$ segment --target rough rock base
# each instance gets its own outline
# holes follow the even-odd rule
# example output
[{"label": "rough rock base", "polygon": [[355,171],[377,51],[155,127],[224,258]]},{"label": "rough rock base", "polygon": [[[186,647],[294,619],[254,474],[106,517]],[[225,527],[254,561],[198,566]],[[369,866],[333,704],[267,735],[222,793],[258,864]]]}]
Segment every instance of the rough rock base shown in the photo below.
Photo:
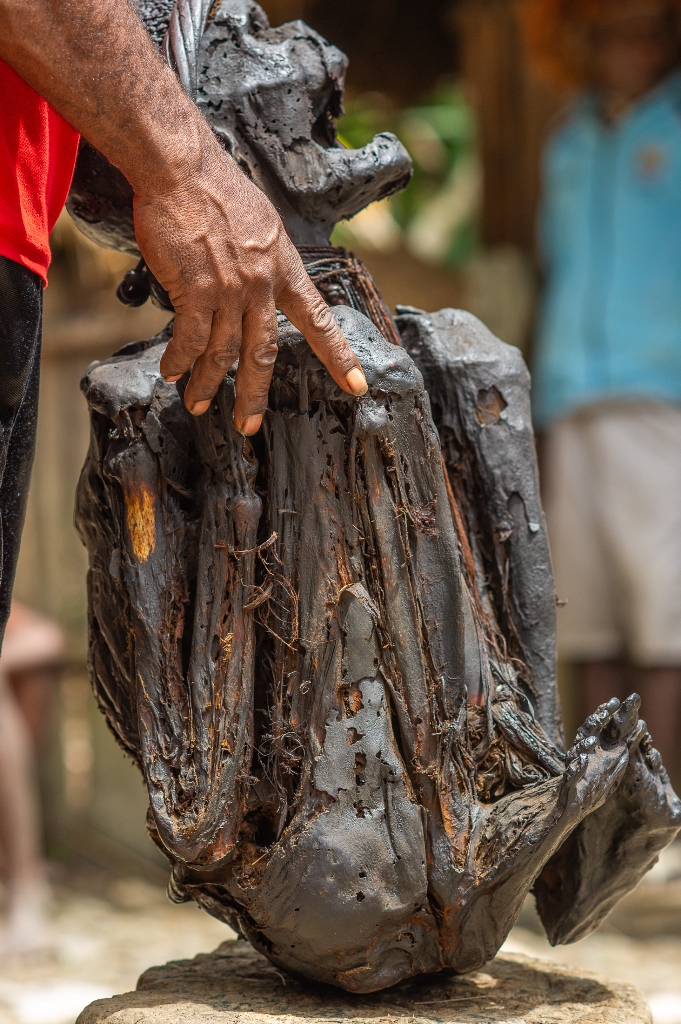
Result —
[{"label": "rough rock base", "polygon": [[223,943],[214,953],[148,970],[139,979],[137,991],[92,1003],[79,1017],[77,1024],[280,1024],[357,1024],[370,1021],[376,1024],[445,1024],[600,1024],[651,1024],[652,1018],[643,995],[633,986],[514,954],[501,954],[481,972],[467,976],[441,975],[415,978],[377,994],[358,996],[284,975],[243,941]]}]

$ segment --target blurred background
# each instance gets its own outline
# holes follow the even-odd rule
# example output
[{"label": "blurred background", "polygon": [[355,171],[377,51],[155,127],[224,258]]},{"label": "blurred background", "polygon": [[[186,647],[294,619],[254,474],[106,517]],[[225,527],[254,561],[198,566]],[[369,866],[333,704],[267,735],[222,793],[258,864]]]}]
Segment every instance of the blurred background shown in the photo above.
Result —
[{"label": "blurred background", "polygon": [[[39,763],[43,831],[51,884],[50,941],[41,954],[0,965],[0,1024],[67,1024],[93,998],[133,987],[138,974],[151,964],[213,948],[230,933],[193,906],[174,907],[165,900],[166,865],[147,837],[144,822],[147,800],[138,772],[118,749],[91,697],[86,674],[85,586],[86,556],[73,527],[73,495],[88,443],[88,416],[78,385],[86,366],[130,341],[153,335],[167,322],[167,315],[149,304],[133,311],[118,304],[114,288],[133,261],[89,243],[63,214],[53,234],[53,260],[45,302],[43,369],[37,454],[15,592],[15,599],[59,625],[65,645],[43,679]],[[503,340],[521,348],[529,362],[542,275],[535,242],[543,147],[566,102],[566,96],[541,80],[529,64],[513,0],[264,0],[272,24],[302,17],[350,56],[346,109],[338,134],[351,146],[361,146],[382,129],[396,132],[414,158],[414,179],[404,194],[376,204],[336,230],[334,241],[355,251],[365,261],[389,304],[409,304],[428,310],[457,305],[473,311]],[[573,947],[550,951],[529,904],[509,942],[509,948],[572,963],[639,983],[651,1000],[657,1024],[681,1022],[681,850],[675,846],[638,891],[625,901],[597,935]],[[574,734],[581,708],[570,666],[561,667],[561,680],[568,734]]]}]

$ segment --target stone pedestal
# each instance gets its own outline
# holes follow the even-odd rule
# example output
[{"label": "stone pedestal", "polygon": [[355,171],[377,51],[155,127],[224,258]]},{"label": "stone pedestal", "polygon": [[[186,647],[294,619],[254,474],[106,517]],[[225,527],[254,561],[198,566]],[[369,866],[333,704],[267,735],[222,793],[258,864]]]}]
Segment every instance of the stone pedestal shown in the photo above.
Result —
[{"label": "stone pedestal", "polygon": [[77,1024],[285,1024],[470,1024],[633,1024],[651,1024],[652,1018],[643,995],[632,986],[518,955],[501,954],[479,973],[462,977],[445,974],[414,979],[374,995],[352,995],[337,989],[298,980],[282,973],[242,940],[223,943],[215,953],[150,969],[141,976],[136,991],[93,1003],[80,1014]]}]

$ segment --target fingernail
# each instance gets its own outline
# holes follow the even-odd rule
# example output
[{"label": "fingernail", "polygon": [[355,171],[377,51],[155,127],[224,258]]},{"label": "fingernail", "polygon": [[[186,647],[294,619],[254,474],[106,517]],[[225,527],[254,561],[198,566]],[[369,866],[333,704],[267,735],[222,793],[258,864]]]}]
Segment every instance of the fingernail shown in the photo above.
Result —
[{"label": "fingernail", "polygon": [[209,409],[210,405],[210,400],[203,400],[195,403],[190,409],[191,414],[198,417],[202,415]]},{"label": "fingernail", "polygon": [[240,432],[245,436],[251,436],[259,431],[262,421],[262,415],[252,415],[246,417],[243,422]]},{"label": "fingernail", "polygon": [[164,381],[168,383],[172,383],[178,381],[182,375],[180,374],[176,374],[178,375],[165,376],[163,377]]},{"label": "fingernail", "polygon": [[366,379],[362,370],[358,368],[353,368],[348,373],[346,377],[347,384],[353,395],[359,397],[367,393],[368,389],[368,385]]}]

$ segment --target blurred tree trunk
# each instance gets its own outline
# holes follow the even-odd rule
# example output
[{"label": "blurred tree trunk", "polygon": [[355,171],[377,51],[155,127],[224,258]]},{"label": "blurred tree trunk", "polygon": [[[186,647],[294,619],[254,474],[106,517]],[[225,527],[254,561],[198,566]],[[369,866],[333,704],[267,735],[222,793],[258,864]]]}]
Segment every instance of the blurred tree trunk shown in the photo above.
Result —
[{"label": "blurred tree trunk", "polygon": [[559,108],[559,100],[534,77],[528,68],[513,0],[460,0],[453,11],[459,38],[459,52],[463,77],[470,89],[470,95],[478,116],[480,151],[484,168],[484,198],[481,231],[485,245],[509,244],[519,246],[527,252],[534,252],[536,213],[540,189],[541,152],[548,132]]},{"label": "blurred tree trunk", "polygon": [[289,21],[305,17],[306,10],[309,6],[309,0],[265,0],[260,4],[266,12],[269,19],[272,25],[276,26]]}]

